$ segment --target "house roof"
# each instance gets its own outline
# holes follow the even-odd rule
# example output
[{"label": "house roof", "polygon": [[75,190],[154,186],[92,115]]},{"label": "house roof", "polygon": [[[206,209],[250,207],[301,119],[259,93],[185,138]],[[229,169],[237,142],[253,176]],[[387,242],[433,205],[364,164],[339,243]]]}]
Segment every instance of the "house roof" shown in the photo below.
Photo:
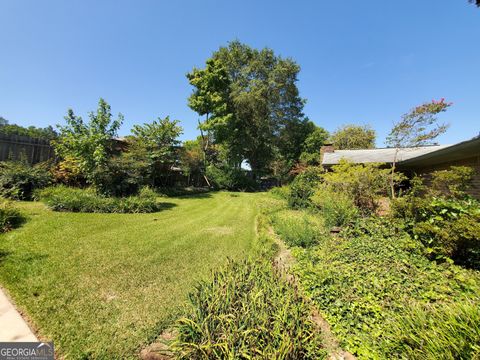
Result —
[{"label": "house roof", "polygon": [[404,160],[401,164],[402,166],[415,167],[422,167],[426,165],[434,165],[448,162],[452,162],[464,159],[480,156],[480,135],[471,139],[452,145],[444,147],[436,151],[428,153],[412,158]]},{"label": "house roof", "polygon": [[[325,152],[323,155],[322,165],[334,165],[339,163],[343,159],[356,163],[392,163],[394,160],[396,149],[394,148],[379,148],[377,149],[345,150],[336,150],[333,152]],[[400,162],[419,157],[452,146],[450,145],[431,145],[433,146],[428,146],[412,148],[404,148],[400,149],[397,155],[397,162]]]}]

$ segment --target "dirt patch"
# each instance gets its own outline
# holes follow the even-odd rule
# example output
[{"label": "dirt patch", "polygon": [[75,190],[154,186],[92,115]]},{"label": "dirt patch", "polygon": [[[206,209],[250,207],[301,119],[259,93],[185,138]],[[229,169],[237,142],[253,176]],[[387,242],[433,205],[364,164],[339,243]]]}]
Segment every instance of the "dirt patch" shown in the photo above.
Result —
[{"label": "dirt patch", "polygon": [[177,335],[176,330],[166,329],[160,336],[156,341],[141,351],[140,358],[144,360],[169,360],[174,359],[174,354],[170,349],[170,345]]}]

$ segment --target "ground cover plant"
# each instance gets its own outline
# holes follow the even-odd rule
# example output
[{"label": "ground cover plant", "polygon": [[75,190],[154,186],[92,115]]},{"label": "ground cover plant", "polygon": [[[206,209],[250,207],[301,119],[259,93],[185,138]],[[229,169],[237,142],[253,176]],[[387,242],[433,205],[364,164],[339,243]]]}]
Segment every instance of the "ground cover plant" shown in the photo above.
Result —
[{"label": "ground cover plant", "polygon": [[261,194],[234,193],[208,193],[189,197],[169,198],[170,209],[157,213],[145,214],[109,214],[54,212],[46,209],[42,202],[26,202],[17,204],[30,219],[23,227],[0,236],[0,282],[21,310],[31,319],[41,338],[53,340],[60,356],[73,359],[88,358],[137,358],[139,351],[156,337],[168,325],[180,316],[183,302],[195,283],[210,274],[213,269],[224,264],[228,258],[239,260],[245,258],[254,245],[255,231],[256,203]]},{"label": "ground cover plant", "polygon": [[[479,313],[466,310],[480,306],[480,275],[477,271],[466,270],[450,263],[438,264],[425,257],[423,245],[409,236],[400,226],[394,226],[391,219],[366,218],[359,221],[356,226],[348,228],[337,237],[324,238],[320,245],[306,249],[297,248],[294,253],[298,262],[295,272],[304,290],[312,299],[331,325],[334,332],[341,341],[343,347],[361,358],[370,359],[396,358],[423,359],[443,358],[448,359],[465,358],[474,358],[479,355],[477,344],[480,340],[478,326],[474,324]],[[430,308],[428,321],[426,313],[418,310]],[[442,322],[457,317],[457,321]],[[467,344],[459,351],[459,344]]]},{"label": "ground cover plant", "polygon": [[49,208],[55,211],[65,211],[91,213],[150,213],[158,211],[169,206],[168,203],[162,203],[157,200],[158,194],[146,186],[137,195],[125,197],[109,197],[99,194],[95,189],[91,188],[83,189],[64,186],[56,186],[40,190],[37,195]]}]

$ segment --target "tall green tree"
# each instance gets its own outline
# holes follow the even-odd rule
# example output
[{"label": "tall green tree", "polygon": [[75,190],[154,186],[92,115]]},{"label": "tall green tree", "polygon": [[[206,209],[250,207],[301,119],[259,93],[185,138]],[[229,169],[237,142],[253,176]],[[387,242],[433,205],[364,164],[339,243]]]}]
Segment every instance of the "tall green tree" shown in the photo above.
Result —
[{"label": "tall green tree", "polygon": [[222,144],[227,154],[228,161],[232,167],[239,168],[245,159],[255,174],[267,172],[274,158],[286,150],[278,140],[288,127],[302,126],[304,101],[300,96],[296,85],[299,67],[293,60],[280,58],[269,48],[258,50],[234,40],[213,54],[211,59],[207,60],[206,68],[202,70],[194,69],[187,77],[195,89],[189,100],[190,107],[201,115],[206,115],[201,128],[212,132],[214,142]]},{"label": "tall green tree", "polygon": [[375,147],[376,136],[376,132],[368,125],[361,126],[359,125],[349,124],[341,127],[336,130],[331,136],[330,141],[334,144],[335,148],[340,150],[361,149],[370,149]]},{"label": "tall green tree", "polygon": [[84,122],[80,116],[76,116],[71,108],[65,117],[66,125],[58,125],[59,137],[52,142],[57,155],[63,158],[70,158],[75,159],[78,163],[82,172],[90,184],[94,184],[95,179],[94,174],[96,170],[106,164],[113,151],[113,138],[117,136],[117,133],[124,119],[121,113],[115,121],[112,117],[111,107],[102,97],[99,101],[96,112],[89,112],[89,122]]},{"label": "tall green tree", "polygon": [[189,107],[195,111],[201,116],[205,117],[203,121],[199,120],[199,128],[201,132],[202,141],[201,142],[203,153],[204,172],[206,167],[211,160],[211,148],[214,141],[221,142],[224,140],[224,136],[227,126],[233,115],[231,104],[229,100],[230,82],[225,68],[219,60],[211,59],[207,59],[205,70],[194,68],[187,76],[190,83],[195,89],[193,93],[188,100]]}]

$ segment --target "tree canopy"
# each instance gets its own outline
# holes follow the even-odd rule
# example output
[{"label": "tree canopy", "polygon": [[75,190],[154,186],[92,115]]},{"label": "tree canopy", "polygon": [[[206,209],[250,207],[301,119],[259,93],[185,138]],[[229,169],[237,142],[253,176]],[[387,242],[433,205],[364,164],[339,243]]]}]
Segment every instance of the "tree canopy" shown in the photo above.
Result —
[{"label": "tree canopy", "polygon": [[0,116],[0,133],[10,135],[14,135],[27,136],[33,138],[49,140],[55,139],[58,135],[52,126],[48,126],[44,128],[37,127],[33,126],[25,127],[15,124],[10,124],[8,120]]},{"label": "tree canopy", "polygon": [[368,149],[375,148],[376,132],[368,125],[361,126],[359,125],[349,124],[341,127],[336,130],[331,136],[330,140],[334,145],[336,149],[344,150],[345,149]]},{"label": "tree canopy", "polygon": [[415,147],[429,145],[441,134],[447,130],[448,125],[438,123],[437,114],[444,112],[453,104],[445,102],[443,98],[438,101],[433,100],[422,104],[414,108],[409,112],[403,115],[401,119],[396,123],[387,137],[386,142],[388,146],[396,148]]},{"label": "tree canopy", "polygon": [[102,97],[99,101],[97,111],[89,113],[89,121],[85,123],[80,116],[76,116],[71,108],[65,117],[66,126],[58,126],[59,132],[59,138],[53,144],[57,155],[63,158],[72,158],[78,161],[80,168],[87,178],[87,179],[92,184],[95,170],[106,164],[112,150],[112,140],[116,135],[124,119],[121,113],[116,120],[112,120],[111,107]]},{"label": "tree canopy", "polygon": [[304,117],[303,110],[305,100],[301,98],[296,84],[300,67],[291,59],[285,59],[275,54],[271,49],[265,48],[261,50],[254,49],[238,41],[234,41],[216,51],[207,61],[205,69],[193,69],[187,76],[194,90],[188,101],[189,106],[200,115],[205,117],[200,124],[200,130],[209,133],[208,139],[217,144],[221,144],[226,154],[226,160],[233,168],[240,168],[243,161],[247,161],[255,175],[268,172],[273,162],[280,157],[289,163],[298,159],[305,139],[316,127]]}]

